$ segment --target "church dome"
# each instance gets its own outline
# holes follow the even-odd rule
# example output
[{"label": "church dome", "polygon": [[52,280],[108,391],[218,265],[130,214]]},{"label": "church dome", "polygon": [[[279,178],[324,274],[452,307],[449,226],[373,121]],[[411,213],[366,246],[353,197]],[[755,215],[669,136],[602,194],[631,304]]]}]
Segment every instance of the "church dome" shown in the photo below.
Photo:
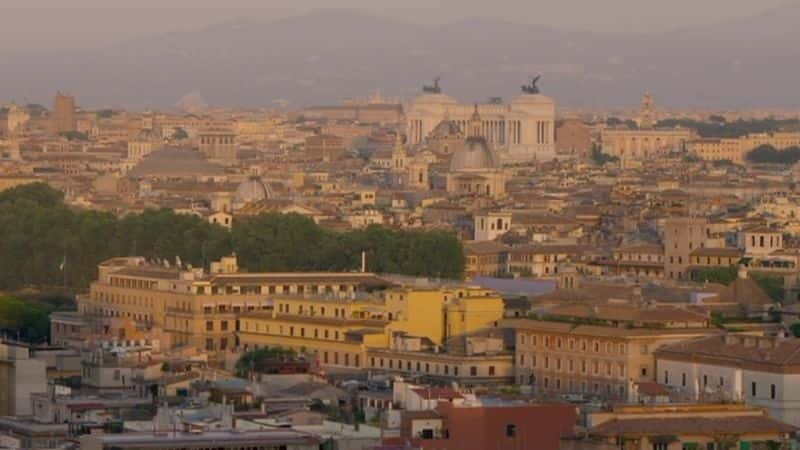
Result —
[{"label": "church dome", "polygon": [[482,137],[477,137],[473,136],[466,139],[463,145],[454,150],[450,163],[450,171],[454,172],[463,171],[475,171],[496,169],[498,166],[495,155],[490,148],[486,140]]},{"label": "church dome", "polygon": [[450,120],[443,120],[433,129],[429,135],[430,139],[439,139],[457,136],[461,136],[462,132],[459,126],[454,121]]},{"label": "church dome", "polygon": [[271,193],[269,187],[262,182],[259,178],[254,176],[243,182],[237,188],[235,195],[235,201],[240,204],[255,203],[271,198]]},{"label": "church dome", "polygon": [[208,161],[198,151],[182,149],[161,149],[153,152],[142,159],[128,174],[134,178],[141,178],[154,177],[159,178],[168,177],[191,178],[220,175],[224,174],[224,168]]}]

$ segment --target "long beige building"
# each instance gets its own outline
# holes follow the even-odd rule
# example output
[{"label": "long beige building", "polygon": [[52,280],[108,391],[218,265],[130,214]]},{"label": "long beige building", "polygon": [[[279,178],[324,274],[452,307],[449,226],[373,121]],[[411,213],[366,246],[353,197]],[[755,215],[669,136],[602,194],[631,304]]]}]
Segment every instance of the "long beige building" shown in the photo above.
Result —
[{"label": "long beige building", "polygon": [[754,134],[738,138],[710,138],[694,140],[688,143],[687,150],[702,160],[711,161],[727,160],[739,164],[745,163],[749,152],[761,146],[767,145],[779,150],[791,147],[800,147],[800,133],[779,132],[781,133],[766,133]]},{"label": "long beige building", "polygon": [[708,321],[702,316],[675,308],[643,309],[632,307],[579,305],[561,309],[557,315],[547,316],[544,320],[522,319],[507,320],[502,324],[516,329],[516,376],[518,384],[531,386],[540,394],[545,396],[565,393],[598,395],[610,399],[628,399],[632,392],[632,383],[656,381],[654,351],[662,345],[705,336],[717,332],[712,328],[708,328]]},{"label": "long beige building", "polygon": [[244,314],[273,309],[272,295],[322,296],[332,299],[354,296],[358,291],[377,286],[384,286],[390,284],[370,273],[244,273],[239,271],[235,257],[228,257],[212,264],[210,274],[196,268],[185,269],[150,263],[140,257],[112,258],[100,264],[98,280],[91,284],[89,296],[79,296],[78,305],[80,314],[130,318],[141,325],[161,328],[168,334],[173,345],[190,345],[207,351],[213,359],[237,347],[240,317]]}]

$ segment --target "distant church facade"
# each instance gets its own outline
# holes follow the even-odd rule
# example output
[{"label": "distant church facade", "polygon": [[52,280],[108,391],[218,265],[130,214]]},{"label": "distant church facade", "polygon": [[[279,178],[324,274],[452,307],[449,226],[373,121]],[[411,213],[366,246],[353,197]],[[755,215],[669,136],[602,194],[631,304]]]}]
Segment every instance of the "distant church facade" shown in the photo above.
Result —
[{"label": "distant church facade", "polygon": [[[525,163],[535,161],[551,160],[555,155],[555,133],[556,105],[554,99],[540,94],[535,79],[532,83],[522,88],[523,93],[509,104],[495,103],[477,105],[477,110],[481,118],[480,134],[494,150],[502,164]],[[444,121],[455,123],[463,133],[467,135],[467,128],[474,111],[474,105],[460,103],[442,92],[437,79],[433,86],[423,87],[424,94],[415,99],[406,114],[406,134],[409,145],[424,145],[433,130]]]}]

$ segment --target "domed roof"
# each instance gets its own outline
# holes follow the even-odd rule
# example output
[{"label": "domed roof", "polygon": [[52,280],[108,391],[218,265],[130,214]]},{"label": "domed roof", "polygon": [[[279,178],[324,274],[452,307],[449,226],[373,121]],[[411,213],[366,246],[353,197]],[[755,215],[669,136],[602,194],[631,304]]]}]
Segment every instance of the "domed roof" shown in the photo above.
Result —
[{"label": "domed roof", "polygon": [[466,139],[463,145],[458,147],[453,153],[450,163],[450,171],[454,172],[461,171],[475,171],[496,169],[498,166],[495,156],[484,137],[479,137],[473,136]]},{"label": "domed roof", "polygon": [[454,121],[450,120],[443,120],[433,129],[429,135],[429,137],[433,139],[450,137],[462,135],[462,131],[458,125]]},{"label": "domed roof", "polygon": [[254,176],[238,185],[235,195],[235,202],[243,204],[254,203],[271,198],[271,190],[258,177]]},{"label": "domed roof", "polygon": [[208,162],[198,151],[182,149],[161,149],[151,153],[141,160],[128,174],[133,178],[156,177],[182,177],[193,178],[202,176],[224,175],[224,170],[221,166]]}]

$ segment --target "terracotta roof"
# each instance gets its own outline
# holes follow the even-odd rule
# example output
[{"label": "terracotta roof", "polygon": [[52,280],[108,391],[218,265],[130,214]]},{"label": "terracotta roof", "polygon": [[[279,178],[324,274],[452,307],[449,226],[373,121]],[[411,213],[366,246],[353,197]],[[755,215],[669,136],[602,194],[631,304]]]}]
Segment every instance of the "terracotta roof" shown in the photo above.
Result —
[{"label": "terracotta roof", "polygon": [[735,248],[710,248],[706,247],[696,249],[689,254],[692,256],[697,256],[720,257],[740,257],[743,255],[743,251],[739,249]]},{"label": "terracotta roof", "polygon": [[646,327],[632,328],[596,325],[577,325],[573,323],[530,319],[507,319],[500,322],[500,326],[540,332],[547,332],[583,336],[603,336],[623,338],[651,337],[660,336],[687,336],[687,338],[715,334],[720,334],[719,330],[712,328],[664,328]]},{"label": "terracotta roof", "polygon": [[413,389],[412,391],[421,397],[426,400],[443,399],[449,400],[463,398],[463,396],[458,392],[452,389],[448,388],[438,388],[435,387],[431,388],[425,388]]},{"label": "terracotta roof", "polygon": [[632,419],[613,419],[590,429],[588,434],[598,436],[615,436],[628,434],[635,435],[682,435],[689,434],[696,435],[757,433],[787,433],[795,431],[796,427],[765,416],[713,417],[694,416],[692,417],[679,417],[671,418],[667,417]]},{"label": "terracotta roof", "polygon": [[757,306],[771,305],[775,303],[751,278],[738,278],[725,288],[719,295],[721,302],[731,302],[738,303],[742,305]]},{"label": "terracotta roof", "polygon": [[714,364],[730,367],[755,366],[763,370],[784,372],[785,371],[800,371],[800,339],[777,339],[765,337],[738,335],[723,335],[690,340],[665,346],[656,351],[657,357],[667,359],[684,359],[701,360]]},{"label": "terracotta roof", "polygon": [[600,305],[570,304],[553,308],[547,312],[554,315],[584,318],[595,318],[600,320],[642,322],[686,322],[707,321],[706,317],[700,314],[683,309],[669,306],[645,307],[622,305]]},{"label": "terracotta roof", "polygon": [[637,245],[622,246],[617,248],[616,252],[623,253],[652,253],[663,254],[664,251],[662,245],[652,244],[635,244]]},{"label": "terracotta roof", "polygon": [[637,389],[640,394],[648,396],[668,396],[669,394],[667,387],[659,383],[653,382],[640,382],[635,384]]},{"label": "terracotta roof", "polygon": [[493,254],[508,251],[509,247],[500,243],[493,241],[483,241],[479,242],[471,242],[465,244],[465,251],[469,254]]}]

